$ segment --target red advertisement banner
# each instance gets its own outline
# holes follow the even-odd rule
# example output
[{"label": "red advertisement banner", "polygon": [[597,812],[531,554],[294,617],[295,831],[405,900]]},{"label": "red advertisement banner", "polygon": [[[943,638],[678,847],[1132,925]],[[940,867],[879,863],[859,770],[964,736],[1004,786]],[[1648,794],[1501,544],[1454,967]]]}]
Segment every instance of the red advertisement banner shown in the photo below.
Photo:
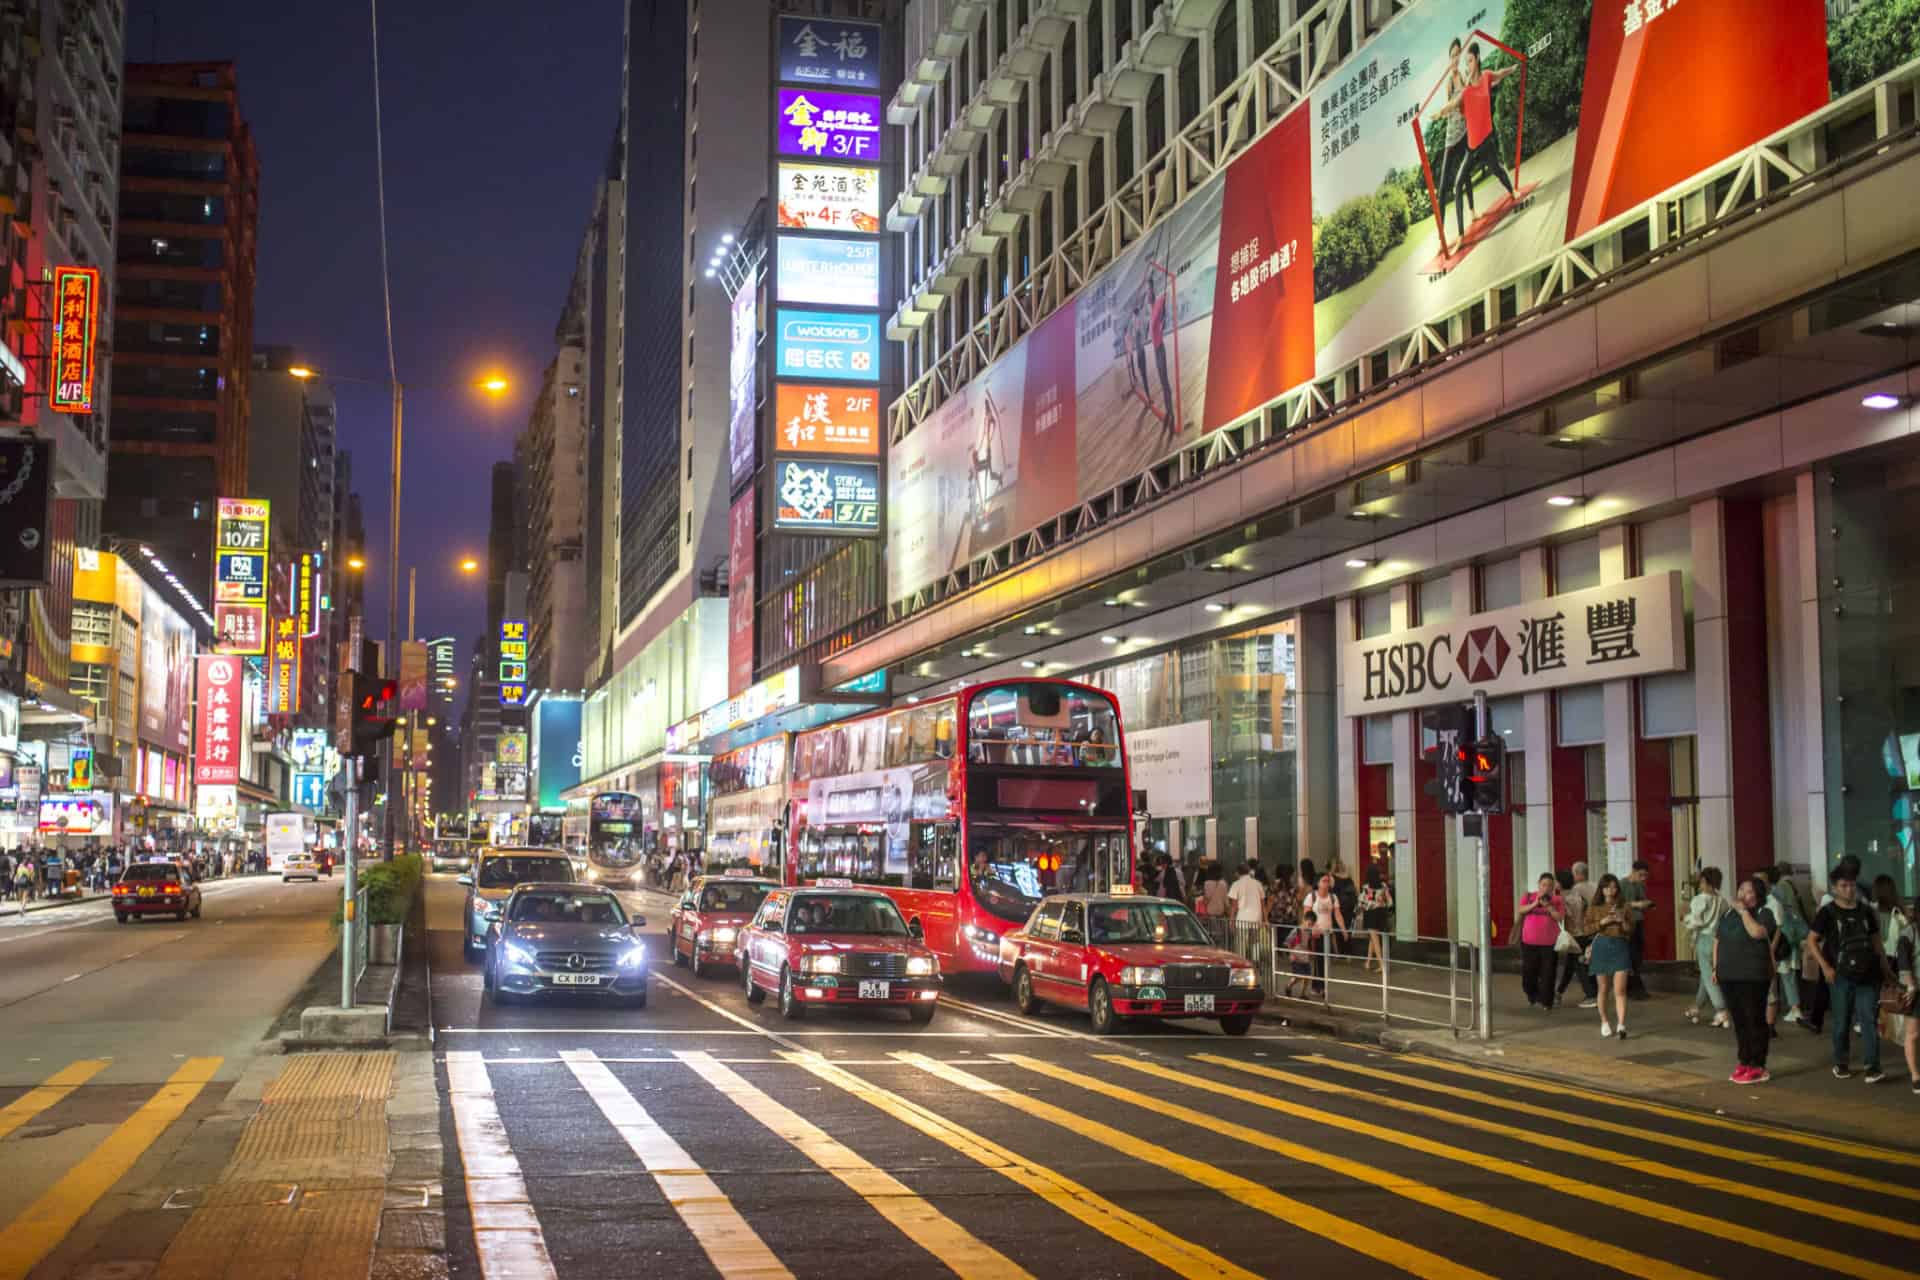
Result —
[{"label": "red advertisement banner", "polygon": [[756,558],[755,494],[750,489],[731,505],[729,530],[728,697],[736,696],[753,684],[754,657],[755,567]]},{"label": "red advertisement banner", "polygon": [[241,657],[218,653],[196,657],[196,697],[194,751],[194,782],[199,785],[233,785],[239,781],[241,738],[246,731]]}]

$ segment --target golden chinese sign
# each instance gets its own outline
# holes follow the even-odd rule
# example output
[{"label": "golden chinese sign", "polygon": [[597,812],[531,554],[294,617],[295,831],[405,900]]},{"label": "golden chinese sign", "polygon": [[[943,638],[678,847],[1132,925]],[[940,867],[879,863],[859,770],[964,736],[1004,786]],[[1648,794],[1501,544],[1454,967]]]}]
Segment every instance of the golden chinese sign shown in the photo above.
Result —
[{"label": "golden chinese sign", "polygon": [[91,413],[94,407],[95,359],[101,272],[91,267],[63,266],[55,269],[53,283],[54,315],[49,374],[49,405],[54,411],[68,413]]}]

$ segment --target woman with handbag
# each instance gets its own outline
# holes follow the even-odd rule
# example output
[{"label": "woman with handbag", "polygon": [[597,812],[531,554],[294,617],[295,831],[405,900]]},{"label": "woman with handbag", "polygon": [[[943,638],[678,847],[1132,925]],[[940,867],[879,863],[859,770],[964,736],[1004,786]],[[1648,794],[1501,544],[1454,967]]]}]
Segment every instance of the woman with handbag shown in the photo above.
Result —
[{"label": "woman with handbag", "polygon": [[1522,966],[1522,984],[1530,1005],[1551,1012],[1555,997],[1559,938],[1564,931],[1565,903],[1558,890],[1558,883],[1554,875],[1547,873],[1540,875],[1536,891],[1525,896],[1520,903]]},{"label": "woman with handbag", "polygon": [[1729,906],[1719,891],[1724,880],[1721,871],[1713,866],[1701,869],[1696,882],[1696,893],[1691,902],[1684,926],[1692,933],[1699,978],[1695,996],[1685,1015],[1690,1023],[1698,1023],[1702,1006],[1710,1002],[1715,1012],[1710,1025],[1714,1027],[1729,1026],[1729,1016],[1721,988],[1714,979],[1712,957],[1718,925]]},{"label": "woman with handbag", "polygon": [[1891,1014],[1889,1036],[1896,1042],[1902,1044],[1912,1092],[1920,1097],[1920,919],[1920,901],[1906,912],[1893,912],[1897,927],[1894,947],[1888,951],[1896,960],[1896,985],[1883,993],[1883,1005],[1891,998],[1898,1002]]}]

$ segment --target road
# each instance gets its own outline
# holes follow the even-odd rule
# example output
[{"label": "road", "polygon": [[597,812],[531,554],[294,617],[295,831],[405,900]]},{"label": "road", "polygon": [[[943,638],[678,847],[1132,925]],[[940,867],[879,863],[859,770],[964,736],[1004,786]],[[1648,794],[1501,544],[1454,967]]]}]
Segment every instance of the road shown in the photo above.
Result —
[{"label": "road", "polygon": [[[1625,1274],[1652,1278],[1820,1272],[1878,1279],[1913,1274],[1920,1231],[1920,1153],[1869,1147],[1626,1099],[1577,1096],[1494,1070],[1396,1057],[1267,1024],[1233,1040],[1206,1026],[1149,1025],[1101,1039],[1071,1012],[1023,1020],[992,985],[952,983],[933,1024],[917,1029],[889,1013],[783,1022],[771,1004],[747,1006],[730,973],[699,980],[659,963],[645,1011],[604,1010],[589,1003],[500,1009],[482,1003],[478,973],[458,952],[459,889],[437,876],[428,896],[447,1174],[451,1274],[488,1277],[857,1276],[952,1272],[964,1276],[1203,1276],[1389,1274],[1447,1277]],[[1890,1136],[1913,1134],[1906,1096],[1887,1094]],[[654,895],[632,895],[657,929],[665,907]]]},{"label": "road", "polygon": [[157,1258],[185,1214],[162,1207],[177,1190],[213,1180],[238,1130],[220,1123],[224,1105],[258,1070],[281,1061],[264,1038],[334,945],[328,918],[339,900],[338,882],[286,884],[266,877],[206,883],[201,919],[115,922],[106,898],[0,920],[0,1280],[30,1272],[37,1279],[84,1274],[97,1264]]}]

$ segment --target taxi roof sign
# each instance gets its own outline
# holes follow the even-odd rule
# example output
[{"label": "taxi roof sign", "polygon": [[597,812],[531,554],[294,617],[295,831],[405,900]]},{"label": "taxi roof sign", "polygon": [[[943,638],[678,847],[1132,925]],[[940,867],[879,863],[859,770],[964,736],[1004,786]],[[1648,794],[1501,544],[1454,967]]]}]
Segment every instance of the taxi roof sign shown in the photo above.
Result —
[{"label": "taxi roof sign", "polygon": [[1133,896],[1136,891],[1134,886],[1130,883],[1114,883],[1110,891],[1113,896]]},{"label": "taxi roof sign", "polygon": [[839,877],[817,879],[814,883],[818,887],[841,888],[848,888],[853,887],[853,881],[849,878]]},{"label": "taxi roof sign", "polygon": [[753,877],[757,874],[752,868],[742,867],[730,867],[725,870],[723,874],[729,877]]}]

